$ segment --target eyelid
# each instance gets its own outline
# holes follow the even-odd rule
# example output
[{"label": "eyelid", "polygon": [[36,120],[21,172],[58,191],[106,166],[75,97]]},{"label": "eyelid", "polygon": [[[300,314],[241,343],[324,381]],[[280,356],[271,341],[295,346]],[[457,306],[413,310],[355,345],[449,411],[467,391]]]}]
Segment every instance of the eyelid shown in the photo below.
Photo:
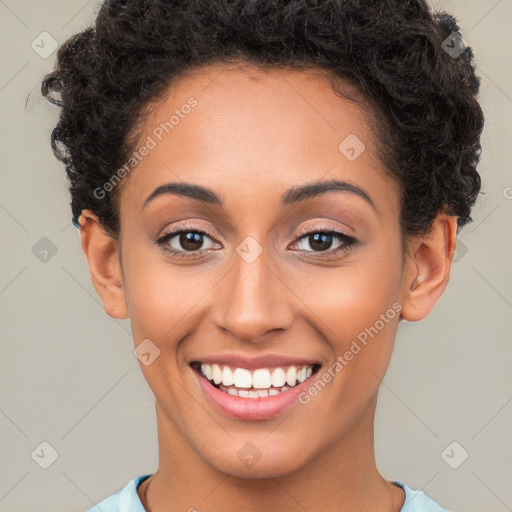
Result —
[{"label": "eyelid", "polygon": [[305,235],[308,235],[319,232],[329,232],[346,239],[349,243],[355,245],[361,242],[353,233],[354,229],[345,224],[339,225],[341,224],[338,220],[334,226],[332,222],[329,222],[324,219],[322,220],[317,219],[316,221],[311,222],[297,232],[294,236],[293,244]]},{"label": "eyelid", "polygon": [[184,231],[190,231],[194,232],[203,233],[207,235],[211,238],[215,240],[216,236],[211,229],[201,226],[202,227],[192,225],[192,224],[185,223],[176,227],[170,227],[166,228],[159,234],[154,238],[154,242],[160,239],[169,235],[173,235],[174,236]]},{"label": "eyelid", "polygon": [[[309,235],[319,233],[328,233],[339,239],[345,239],[345,243],[333,250],[329,249],[325,251],[301,251],[306,253],[310,253],[321,256],[325,254],[325,258],[336,255],[340,252],[347,251],[354,246],[359,245],[359,240],[353,236],[346,233],[339,228],[335,228],[324,224],[319,226],[317,225],[304,227],[296,233],[291,244],[293,246]],[[215,250],[211,248],[194,251],[184,251],[163,247],[168,241],[184,232],[196,232],[207,236],[215,242],[213,243],[219,243],[214,235],[209,228],[198,227],[187,223],[176,227],[165,229],[162,234],[153,239],[154,243],[161,247],[166,251],[176,255],[182,255],[182,257],[188,257],[192,258],[208,251]]]},{"label": "eyelid", "polygon": [[347,253],[352,249],[360,245],[360,241],[354,237],[343,232],[330,228],[326,229],[322,228],[313,228],[300,231],[300,235],[297,235],[291,245],[292,247],[295,246],[313,234],[322,233],[332,235],[330,236],[341,241],[341,245],[334,249],[329,249],[325,251],[310,251],[298,250],[298,251],[306,254],[311,258],[327,259],[332,258],[339,257],[340,253]]},{"label": "eyelid", "polygon": [[330,225],[322,225],[318,226],[317,225],[313,226],[310,226],[300,229],[296,234],[294,238],[297,239],[302,236],[308,234],[319,232],[329,232],[338,233],[349,238],[355,238],[347,233],[346,233],[340,228],[336,228]]}]

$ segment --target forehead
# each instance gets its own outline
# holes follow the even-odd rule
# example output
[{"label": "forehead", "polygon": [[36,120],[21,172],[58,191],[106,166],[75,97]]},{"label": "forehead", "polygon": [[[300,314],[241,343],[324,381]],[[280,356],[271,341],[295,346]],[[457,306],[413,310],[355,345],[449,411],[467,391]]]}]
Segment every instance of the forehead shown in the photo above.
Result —
[{"label": "forehead", "polygon": [[[152,148],[129,175],[122,196],[129,196],[129,204],[141,203],[158,186],[168,182],[196,183],[215,190],[226,198],[244,196],[246,202],[268,200],[278,205],[282,191],[292,186],[322,179],[344,179],[374,191],[372,196],[378,205],[396,210],[396,197],[390,201],[389,195],[396,195],[396,186],[376,156],[372,113],[361,101],[353,102],[336,94],[326,73],[321,70],[293,70],[286,68],[260,69],[249,65],[238,67],[216,64],[188,72],[173,83],[159,101],[149,105],[139,129],[139,147],[151,141]],[[350,83],[338,80],[341,89],[351,95],[358,94]]]}]

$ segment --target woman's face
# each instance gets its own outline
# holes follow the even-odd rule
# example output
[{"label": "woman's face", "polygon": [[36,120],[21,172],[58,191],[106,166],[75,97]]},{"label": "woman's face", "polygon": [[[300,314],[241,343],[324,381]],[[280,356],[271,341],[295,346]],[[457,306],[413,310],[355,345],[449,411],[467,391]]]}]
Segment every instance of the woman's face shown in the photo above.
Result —
[{"label": "woman's face", "polygon": [[[140,161],[123,184],[120,205],[121,232],[120,243],[124,296],[136,346],[141,344],[141,368],[156,398],[160,437],[172,437],[173,442],[189,446],[208,465],[236,476],[284,475],[313,460],[323,450],[357,429],[370,428],[377,389],[388,365],[400,316],[399,311],[404,291],[398,189],[376,157],[368,119],[359,105],[336,96],[327,80],[319,74],[285,70],[245,71],[214,65],[178,80],[161,103],[153,105],[142,126]],[[240,387],[260,398],[234,396],[211,385],[194,363],[207,363],[216,377],[215,362],[229,385],[230,372]],[[317,371],[299,385],[280,392],[284,378],[296,383],[293,367],[312,367]],[[242,386],[253,385],[268,390],[269,381],[275,394],[265,397]],[[331,183],[332,189],[318,187],[302,194],[296,191],[316,183]],[[192,194],[187,186],[202,187]]]}]

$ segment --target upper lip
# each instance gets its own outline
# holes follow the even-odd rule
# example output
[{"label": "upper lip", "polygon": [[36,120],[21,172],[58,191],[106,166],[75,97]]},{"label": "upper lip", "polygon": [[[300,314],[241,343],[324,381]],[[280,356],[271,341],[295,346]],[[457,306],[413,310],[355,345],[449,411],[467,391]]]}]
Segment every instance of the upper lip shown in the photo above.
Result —
[{"label": "upper lip", "polygon": [[311,359],[294,357],[276,354],[270,354],[258,356],[248,356],[241,354],[227,354],[223,355],[205,355],[190,362],[211,364],[226,365],[240,368],[251,369],[274,367],[293,366],[303,366],[320,364],[319,362]]}]

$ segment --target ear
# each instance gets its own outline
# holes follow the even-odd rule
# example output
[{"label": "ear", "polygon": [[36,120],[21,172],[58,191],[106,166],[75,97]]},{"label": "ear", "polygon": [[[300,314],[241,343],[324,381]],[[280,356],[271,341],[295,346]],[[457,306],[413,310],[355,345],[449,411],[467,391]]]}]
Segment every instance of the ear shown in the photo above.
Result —
[{"label": "ear", "polygon": [[93,285],[102,301],[104,309],[109,316],[119,319],[129,318],[125,299],[121,265],[119,259],[117,241],[105,232],[97,216],[89,210],[83,210],[78,220],[80,227],[81,246],[88,264]]},{"label": "ear", "polygon": [[405,265],[402,295],[402,307],[401,316],[408,321],[419,321],[429,314],[444,291],[449,281],[451,266],[456,246],[457,226],[457,217],[448,215],[444,213],[440,213],[433,222],[432,229],[427,235],[415,238],[408,246]]}]

